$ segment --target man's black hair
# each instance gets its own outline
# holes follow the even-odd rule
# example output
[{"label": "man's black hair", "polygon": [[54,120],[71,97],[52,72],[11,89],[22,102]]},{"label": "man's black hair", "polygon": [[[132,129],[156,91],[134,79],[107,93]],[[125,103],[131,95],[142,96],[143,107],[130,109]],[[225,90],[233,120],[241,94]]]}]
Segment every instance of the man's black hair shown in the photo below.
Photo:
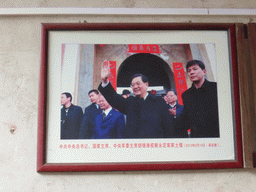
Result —
[{"label": "man's black hair", "polygon": [[170,91],[174,92],[174,93],[177,97],[177,91],[174,89],[170,89],[166,91],[168,92],[167,93]]},{"label": "man's black hair", "polygon": [[130,93],[130,91],[126,89],[124,91],[123,89],[122,95],[129,95]]},{"label": "man's black hair", "polygon": [[61,94],[65,94],[67,98],[71,98],[70,101],[71,103],[72,99],[72,95],[68,92],[64,92]]},{"label": "man's black hair", "polygon": [[91,90],[88,92],[88,95],[93,92],[96,94],[99,94],[99,91],[95,89]]},{"label": "man's black hair", "polygon": [[187,69],[193,65],[198,65],[203,71],[205,68],[205,66],[203,62],[199,60],[192,60],[188,62],[186,66],[186,70],[189,70]]},{"label": "man's black hair", "polygon": [[145,75],[138,73],[136,74],[134,74],[131,79],[131,82],[134,78],[139,77],[141,77],[142,81],[145,83],[149,82],[148,81],[148,79]]}]

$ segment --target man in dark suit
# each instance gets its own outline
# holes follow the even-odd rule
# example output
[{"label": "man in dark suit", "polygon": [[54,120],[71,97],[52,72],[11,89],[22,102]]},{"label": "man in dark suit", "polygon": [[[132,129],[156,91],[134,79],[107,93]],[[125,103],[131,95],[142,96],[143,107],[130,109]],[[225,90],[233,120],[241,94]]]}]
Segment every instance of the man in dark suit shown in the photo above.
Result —
[{"label": "man in dark suit", "polygon": [[102,108],[102,113],[100,113],[96,116],[95,121],[95,130],[94,128],[92,139],[107,139],[122,138],[123,134],[123,131],[125,126],[124,115],[118,111],[117,111],[111,107],[109,103],[107,102],[103,96],[100,96],[99,103],[101,110]]},{"label": "man in dark suit", "polygon": [[85,108],[85,109],[81,125],[80,129],[79,138],[80,139],[90,139],[92,136],[93,131],[95,127],[95,119],[98,114],[101,113],[101,110],[98,103],[99,103],[99,98],[100,96],[98,91],[94,89],[88,92],[88,95],[92,104]]},{"label": "man in dark suit", "polygon": [[108,79],[110,72],[109,66],[107,64],[103,64],[101,74],[102,82],[98,89],[106,99],[110,105],[119,111],[127,116],[127,121],[126,126],[123,133],[123,138],[168,138],[173,137],[173,127],[171,118],[169,114],[168,108],[166,104],[163,99],[152,94],[147,92],[148,85],[148,80],[145,76],[141,74],[137,74],[132,77],[131,86],[135,97],[124,98],[116,93]]},{"label": "man in dark suit", "polygon": [[173,118],[175,119],[181,115],[183,111],[184,106],[179,104],[177,100],[177,94],[176,90],[172,89],[168,91],[166,95],[166,101],[168,105],[170,114],[172,117]]},{"label": "man in dark suit", "polygon": [[191,87],[182,94],[182,96],[184,107],[183,113],[180,117],[181,124],[180,131],[183,131],[183,136],[185,137],[189,136],[194,138],[211,137],[219,137],[219,130],[218,107],[217,90],[217,86],[216,82],[210,82],[205,79],[206,71],[204,63],[198,60],[192,60],[187,63],[186,67],[188,75],[190,79],[193,83]]},{"label": "man in dark suit", "polygon": [[80,127],[80,125],[83,115],[82,108],[78,106],[72,104],[72,97],[70,93],[66,92],[63,92],[61,96],[61,105],[63,105],[62,109],[61,110],[61,139],[77,139]]}]

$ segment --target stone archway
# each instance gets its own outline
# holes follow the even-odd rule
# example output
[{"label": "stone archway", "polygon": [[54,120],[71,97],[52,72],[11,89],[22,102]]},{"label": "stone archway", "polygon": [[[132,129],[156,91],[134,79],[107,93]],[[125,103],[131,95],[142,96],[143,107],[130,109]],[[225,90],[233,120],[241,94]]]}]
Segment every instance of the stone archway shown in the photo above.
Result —
[{"label": "stone archway", "polygon": [[173,73],[170,68],[168,64],[161,58],[155,55],[146,53],[138,53],[140,54],[135,54],[129,57],[125,60],[123,61],[118,70],[117,77],[117,87],[129,87],[131,82],[131,78],[134,74],[139,73],[141,73],[148,77],[149,81],[149,86],[163,86],[165,90],[171,88],[175,88],[174,78]]}]

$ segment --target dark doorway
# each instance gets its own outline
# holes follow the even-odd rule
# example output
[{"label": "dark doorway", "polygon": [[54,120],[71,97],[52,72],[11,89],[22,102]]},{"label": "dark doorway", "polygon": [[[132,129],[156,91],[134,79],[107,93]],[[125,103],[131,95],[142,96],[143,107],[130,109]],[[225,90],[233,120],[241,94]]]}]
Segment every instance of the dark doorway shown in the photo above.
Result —
[{"label": "dark doorway", "polygon": [[175,86],[173,73],[170,68],[168,64],[161,58],[155,55],[146,53],[139,53],[141,54],[136,54],[129,57],[125,60],[123,62],[120,66],[118,70],[117,83],[117,87],[129,87],[131,82],[131,78],[134,74],[139,73],[141,73],[148,77],[149,81],[149,86],[164,86],[164,89],[174,88]]}]

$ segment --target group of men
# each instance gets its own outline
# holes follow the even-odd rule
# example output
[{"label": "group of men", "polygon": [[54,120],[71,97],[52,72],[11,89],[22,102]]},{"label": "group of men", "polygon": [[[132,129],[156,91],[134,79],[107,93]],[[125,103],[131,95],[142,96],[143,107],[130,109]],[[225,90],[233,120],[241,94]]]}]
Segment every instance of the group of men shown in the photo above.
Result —
[{"label": "group of men", "polygon": [[[98,91],[94,89],[94,90],[89,91],[88,95],[92,104],[85,108],[84,114],[81,107],[71,104],[72,97],[70,93],[62,93],[61,100],[61,104],[64,106],[61,110],[61,139],[99,139],[118,138],[122,138],[122,132],[125,126],[124,115],[111,107],[104,97],[100,95]],[[67,109],[70,113],[66,113]],[[66,104],[65,101],[69,101]]]},{"label": "group of men", "polygon": [[[110,69],[107,63],[103,63],[101,71],[101,76],[102,82],[98,88],[101,94],[96,90],[90,90],[89,95],[92,104],[85,109],[83,114],[81,107],[71,104],[72,97],[64,93],[62,94],[63,100],[60,101],[63,106],[61,110],[61,139],[86,139],[131,138],[186,138],[219,137],[218,105],[217,96],[217,84],[209,81],[205,79],[206,71],[205,66],[200,60],[192,60],[187,63],[186,68],[188,76],[192,82],[192,86],[182,94],[183,106],[178,103],[176,90],[168,90],[164,99],[153,94],[147,91],[149,84],[148,78],[141,74],[136,74],[132,77],[131,86],[134,96],[122,96],[117,93],[108,80],[110,73]],[[73,122],[73,125],[67,123],[69,120]],[[66,99],[71,101],[65,104]],[[70,127],[69,131],[67,127]]]}]

